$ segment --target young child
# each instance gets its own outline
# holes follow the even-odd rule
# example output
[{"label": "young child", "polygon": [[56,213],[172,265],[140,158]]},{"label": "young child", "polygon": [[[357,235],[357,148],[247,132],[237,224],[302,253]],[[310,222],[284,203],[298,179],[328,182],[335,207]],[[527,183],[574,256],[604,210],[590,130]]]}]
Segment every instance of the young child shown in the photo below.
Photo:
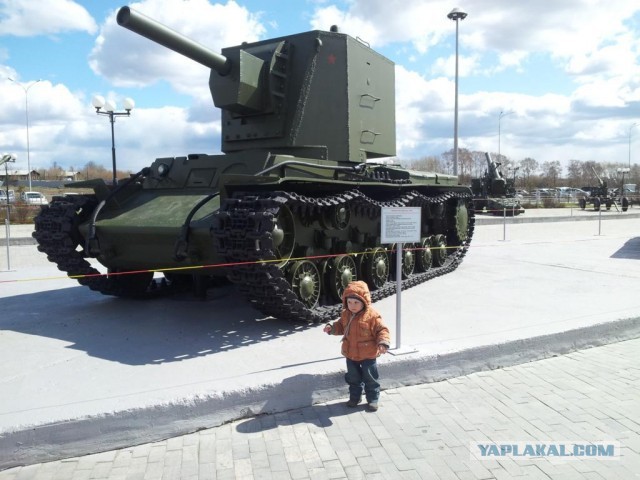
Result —
[{"label": "young child", "polygon": [[324,332],[330,335],[343,335],[342,344],[342,355],[346,356],[347,372],[344,377],[349,386],[350,398],[346,405],[352,408],[356,407],[361,401],[362,393],[364,389],[369,411],[377,411],[380,391],[380,385],[377,381],[379,377],[376,359],[379,355],[387,352],[390,344],[389,330],[385,325],[379,313],[371,307],[371,295],[367,284],[362,281],[355,281],[348,284],[342,296],[344,308],[340,319],[331,324],[324,325]]}]

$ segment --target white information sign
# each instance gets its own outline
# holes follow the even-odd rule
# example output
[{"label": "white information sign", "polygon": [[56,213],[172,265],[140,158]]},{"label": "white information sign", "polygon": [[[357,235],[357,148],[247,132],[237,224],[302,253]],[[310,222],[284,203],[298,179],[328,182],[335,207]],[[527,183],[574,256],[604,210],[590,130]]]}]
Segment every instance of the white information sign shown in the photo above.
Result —
[{"label": "white information sign", "polygon": [[395,334],[396,338],[396,352],[401,353],[401,336],[402,332],[401,323],[401,300],[402,280],[403,243],[416,243],[420,242],[421,224],[421,207],[383,207],[381,213],[381,244],[396,244],[396,330]]},{"label": "white information sign", "polygon": [[383,207],[381,213],[381,244],[400,243],[411,243],[420,241],[421,211],[421,207]]}]

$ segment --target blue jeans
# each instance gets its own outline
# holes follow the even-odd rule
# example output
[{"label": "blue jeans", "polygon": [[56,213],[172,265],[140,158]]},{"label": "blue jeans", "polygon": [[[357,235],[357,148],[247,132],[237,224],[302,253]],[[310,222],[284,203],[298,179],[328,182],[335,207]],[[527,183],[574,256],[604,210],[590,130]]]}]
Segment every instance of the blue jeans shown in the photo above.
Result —
[{"label": "blue jeans", "polygon": [[356,361],[346,358],[347,372],[345,375],[345,380],[349,385],[350,399],[359,401],[364,390],[366,397],[367,403],[377,402],[380,394],[380,384],[376,381],[379,377],[376,359],[369,359],[360,361]]}]

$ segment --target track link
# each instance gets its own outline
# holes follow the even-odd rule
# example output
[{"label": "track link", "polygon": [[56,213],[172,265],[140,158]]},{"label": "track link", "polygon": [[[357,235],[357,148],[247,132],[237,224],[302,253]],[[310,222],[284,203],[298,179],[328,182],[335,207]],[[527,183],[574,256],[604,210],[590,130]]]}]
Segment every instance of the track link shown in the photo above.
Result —
[{"label": "track link", "polygon": [[[349,204],[359,215],[367,215],[372,219],[380,218],[381,207],[415,206],[428,207],[441,204],[445,212],[449,200],[464,200],[469,213],[465,238],[454,252],[449,253],[443,265],[413,275],[402,281],[402,290],[406,289],[455,270],[467,252],[473,233],[475,221],[471,195],[466,193],[447,192],[432,198],[413,190],[390,201],[380,202],[366,196],[357,189],[332,196],[314,198],[288,192],[250,193],[237,193],[223,202],[216,216],[212,232],[219,255],[228,263],[238,264],[228,268],[228,277],[258,310],[268,315],[287,320],[318,323],[328,321],[338,317],[342,307],[340,302],[328,305],[319,305],[309,308],[297,297],[286,277],[282,260],[277,257],[272,233],[279,210],[286,205],[293,212],[306,212],[311,215],[322,216],[326,208]],[[395,294],[396,282],[391,280],[372,292],[373,302]]]}]

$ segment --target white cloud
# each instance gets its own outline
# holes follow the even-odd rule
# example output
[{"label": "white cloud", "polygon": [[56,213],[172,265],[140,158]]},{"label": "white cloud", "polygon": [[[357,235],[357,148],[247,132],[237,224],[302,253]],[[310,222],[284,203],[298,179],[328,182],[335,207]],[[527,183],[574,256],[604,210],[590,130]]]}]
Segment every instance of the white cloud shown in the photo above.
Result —
[{"label": "white cloud", "polygon": [[[90,56],[90,65],[94,72],[107,78],[116,86],[148,86],[160,80],[168,81],[176,91],[197,97],[208,96],[208,78],[210,69],[165,48],[116,24],[115,11],[102,25],[100,34]],[[258,40],[265,30],[258,20],[258,16],[253,14],[233,1],[223,4],[211,4],[205,0],[192,0],[186,4],[183,0],[147,0],[130,4],[131,8],[167,26],[217,53],[224,47],[237,45],[245,41],[249,42]]]},{"label": "white cloud", "polygon": [[349,11],[342,11],[334,5],[319,8],[315,11],[311,21],[312,28],[326,30],[333,24],[337,24],[343,32],[362,38],[375,48],[396,42],[411,42],[419,53],[424,53],[432,46],[439,42],[442,38],[450,33],[450,22],[446,17],[446,13],[451,10],[449,2],[441,0],[428,2],[412,0],[355,0],[349,3],[350,7]]},{"label": "white cloud", "polygon": [[[559,0],[550,8],[548,2],[515,2],[504,0],[476,0],[469,5],[469,17],[460,24],[460,76],[465,80],[460,92],[460,147],[497,152],[499,111],[514,111],[501,122],[501,151],[515,160],[530,157],[543,161],[576,159],[610,161],[626,157],[629,126],[640,119],[640,40],[626,22],[640,6],[628,1]],[[321,1],[311,18],[312,28],[327,29],[335,23],[345,32],[370,42],[374,48],[394,49],[407,62],[396,65],[397,148],[399,157],[406,159],[441,153],[453,147],[454,57],[453,52],[454,24],[445,17],[454,5],[447,1],[354,0],[340,3],[348,10]],[[151,89],[156,81],[167,81],[174,90],[193,99],[191,105],[151,109],[139,104],[130,119],[117,120],[116,129],[118,165],[136,171],[162,156],[184,155],[191,152],[216,153],[219,148],[219,111],[212,106],[208,85],[209,69],[171,52],[116,25],[114,11],[102,23],[89,62],[94,72],[116,87],[136,86]],[[89,161],[110,165],[110,132],[107,120],[96,115],[89,104],[91,92],[72,92],[64,85],[44,82],[30,91],[31,158],[34,165],[49,166],[53,161],[78,168]],[[232,1],[217,5],[204,0],[146,0],[130,5],[217,52],[223,47],[261,39],[265,31],[260,16]],[[17,86],[0,82],[0,145],[6,151],[25,150],[24,97],[16,94]],[[525,72],[527,82],[536,84],[535,93],[526,93],[525,85],[499,83],[495,88],[485,78],[500,80],[513,73]],[[542,59],[544,66],[555,65],[555,77],[563,76],[562,90],[531,68],[532,61]],[[0,65],[0,75],[16,77],[19,72],[9,65]],[[76,4],[58,1],[57,11]],[[483,89],[472,86],[479,79],[485,80]],[[11,3],[0,0],[0,12]],[[27,1],[15,3],[28,6],[38,3]],[[23,33],[36,31],[22,25]],[[113,92],[107,95],[121,101]]]},{"label": "white cloud", "polygon": [[40,35],[50,35],[65,32],[82,31],[92,34],[96,31],[97,26],[94,20],[84,7],[71,0],[0,0],[0,35],[11,35],[24,37]]}]

